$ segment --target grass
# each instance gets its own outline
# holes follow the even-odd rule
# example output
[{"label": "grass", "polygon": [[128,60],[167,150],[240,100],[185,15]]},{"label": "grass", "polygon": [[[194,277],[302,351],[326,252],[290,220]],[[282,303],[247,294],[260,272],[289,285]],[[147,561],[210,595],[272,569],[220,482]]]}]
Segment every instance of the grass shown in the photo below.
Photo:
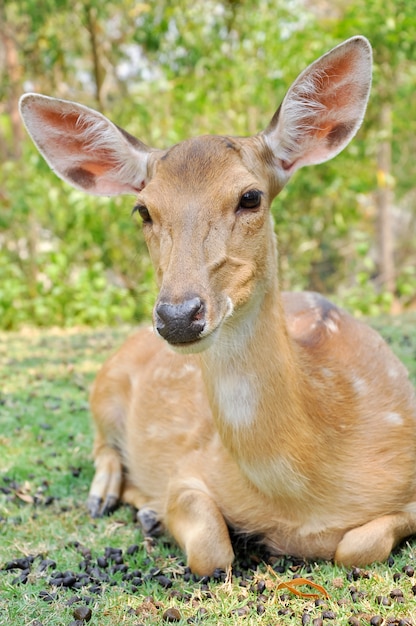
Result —
[{"label": "grass", "polygon": [[[86,512],[85,503],[93,471],[91,456],[92,433],[88,411],[88,388],[100,364],[118,346],[132,329],[124,327],[116,330],[27,331],[0,335],[0,625],[65,626],[75,622],[78,608],[86,605],[91,611],[90,624],[97,626],[120,624],[130,626],[164,624],[175,620],[177,624],[263,624],[272,626],[290,624],[355,624],[397,624],[416,623],[416,541],[409,540],[397,550],[387,563],[374,565],[364,570],[348,570],[323,562],[305,564],[290,558],[269,559],[254,545],[241,546],[232,577],[207,580],[190,576],[180,551],[165,535],[156,540],[145,539],[135,523],[133,512],[127,507],[120,508],[110,518],[91,520]],[[374,322],[406,365],[416,383],[416,315],[406,317],[381,319]],[[318,599],[298,597],[276,586],[282,581],[290,581],[295,576],[307,576],[325,588],[330,597]],[[95,585],[89,580],[85,586],[77,579],[79,588],[54,585],[58,571],[79,577],[88,565],[98,571],[97,561],[100,557],[102,579]],[[109,548],[123,548],[119,572],[112,555],[103,566],[104,554],[110,555]],[[24,571],[22,558],[35,557]],[[12,561],[17,559],[20,567],[4,569]],[[400,589],[402,595],[390,596],[393,589]]]}]

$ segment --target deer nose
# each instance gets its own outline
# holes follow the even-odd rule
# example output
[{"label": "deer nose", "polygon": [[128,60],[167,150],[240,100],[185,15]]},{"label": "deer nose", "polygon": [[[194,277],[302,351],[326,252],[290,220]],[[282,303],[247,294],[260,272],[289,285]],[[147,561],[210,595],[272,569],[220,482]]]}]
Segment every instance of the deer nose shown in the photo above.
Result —
[{"label": "deer nose", "polygon": [[157,332],[168,342],[175,345],[189,343],[198,339],[205,326],[205,303],[198,297],[193,297],[178,304],[174,304],[166,302],[160,302],[156,305],[155,312],[155,319]]}]

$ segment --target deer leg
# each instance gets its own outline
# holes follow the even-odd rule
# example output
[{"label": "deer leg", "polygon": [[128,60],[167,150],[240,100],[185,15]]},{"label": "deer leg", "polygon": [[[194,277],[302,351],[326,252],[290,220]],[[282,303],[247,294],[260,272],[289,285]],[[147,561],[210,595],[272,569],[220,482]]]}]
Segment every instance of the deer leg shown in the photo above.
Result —
[{"label": "deer leg", "polygon": [[353,566],[367,565],[376,561],[383,561],[387,559],[395,545],[397,545],[401,540],[410,535],[416,533],[416,513],[401,513],[383,516],[361,526],[353,529],[347,532],[338,545],[335,555],[335,561],[340,564],[348,567]]},{"label": "deer leg", "polygon": [[168,529],[187,555],[188,565],[194,573],[201,575],[211,575],[216,568],[226,569],[231,565],[234,555],[227,526],[223,516],[212,498],[205,492],[198,489],[184,488],[170,493],[167,506],[166,521]]},{"label": "deer leg", "polygon": [[145,504],[145,499],[138,488],[133,485],[125,474],[120,453],[118,449],[105,442],[101,435],[97,433],[94,449],[95,464],[96,470],[90,489],[87,506],[92,517],[97,517],[108,514],[113,511],[119,502],[122,501],[133,506],[138,509]]},{"label": "deer leg", "polygon": [[116,506],[120,499],[123,479],[123,469],[121,459],[118,451],[113,447],[105,443],[97,445],[98,435],[94,447],[95,465],[96,471],[90,488],[87,506],[92,517],[99,517],[112,511]]}]

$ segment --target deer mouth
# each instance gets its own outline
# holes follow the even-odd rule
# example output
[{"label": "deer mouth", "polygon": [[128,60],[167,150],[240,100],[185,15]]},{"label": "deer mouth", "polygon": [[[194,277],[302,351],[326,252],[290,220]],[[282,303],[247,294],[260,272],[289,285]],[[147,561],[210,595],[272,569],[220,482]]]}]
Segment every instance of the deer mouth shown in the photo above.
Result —
[{"label": "deer mouth", "polygon": [[155,332],[165,340],[173,351],[182,354],[194,354],[202,352],[210,348],[215,343],[220,331],[222,320],[215,328],[211,329],[205,328],[198,336],[193,339],[184,340],[180,341],[176,340],[176,337],[168,338],[161,335],[156,327]]}]

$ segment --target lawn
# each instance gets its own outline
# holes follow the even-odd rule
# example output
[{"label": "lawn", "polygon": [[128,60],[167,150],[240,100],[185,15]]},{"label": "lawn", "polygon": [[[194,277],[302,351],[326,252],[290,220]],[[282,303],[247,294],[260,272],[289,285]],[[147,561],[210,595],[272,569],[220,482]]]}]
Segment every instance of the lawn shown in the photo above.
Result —
[{"label": "lawn", "polygon": [[[255,542],[237,545],[238,559],[230,576],[218,571],[214,577],[198,579],[187,570],[181,552],[167,536],[151,539],[142,536],[130,507],[121,507],[111,517],[95,520],[89,518],[85,505],[93,470],[91,455],[92,433],[88,410],[88,389],[99,366],[133,329],[123,327],[115,330],[34,330],[0,335],[0,624],[41,626],[121,625],[134,626],[172,623],[183,624],[263,624],[273,626],[289,624],[373,624],[416,624],[416,539],[407,541],[384,563],[361,569],[346,570],[328,563],[305,563],[289,558],[274,558],[262,552]],[[416,384],[416,315],[373,321],[405,363]],[[298,596],[278,584],[303,576],[325,588],[327,595],[311,587],[300,587],[303,592],[316,593],[318,597]]]}]

